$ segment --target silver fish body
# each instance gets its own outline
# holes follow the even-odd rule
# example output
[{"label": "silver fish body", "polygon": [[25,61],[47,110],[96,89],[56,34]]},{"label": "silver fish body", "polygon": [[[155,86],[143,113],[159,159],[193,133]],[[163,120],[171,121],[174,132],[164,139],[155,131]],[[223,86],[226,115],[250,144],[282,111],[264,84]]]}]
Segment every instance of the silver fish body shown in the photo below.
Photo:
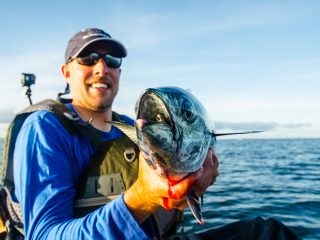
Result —
[{"label": "silver fish body", "polygon": [[[161,175],[175,181],[180,180],[190,173],[197,171],[202,166],[209,147],[214,147],[216,140],[213,123],[210,119],[207,112],[201,103],[189,92],[183,89],[176,87],[162,87],[158,88],[150,88],[145,90],[138,99],[135,110],[137,117],[135,127],[130,126],[119,122],[109,122],[121,130],[135,142],[143,153],[147,163]],[[199,223],[203,226],[204,222],[202,216],[199,197],[197,193],[192,191],[187,194],[186,198],[191,211]]]},{"label": "silver fish body", "polygon": [[150,88],[145,90],[141,95],[136,104],[136,108],[137,122],[143,120],[143,124],[137,124],[136,130],[140,148],[148,159],[150,164],[155,168],[160,168],[165,172],[171,174],[186,174],[197,171],[203,164],[209,147],[214,147],[216,140],[214,134],[214,124],[210,119],[207,112],[203,106],[189,91],[176,87],[161,87],[159,88]]},{"label": "silver fish body", "polygon": [[[109,122],[122,131],[138,145],[149,165],[157,171],[159,175],[163,175],[169,179],[175,181],[180,180],[190,173],[194,172],[201,168],[205,159],[209,147],[214,147],[217,136],[258,133],[262,131],[253,131],[226,133],[215,133],[214,125],[203,106],[189,91],[176,87],[162,87],[158,88],[150,88],[145,90],[138,99],[135,110],[137,117],[135,127],[118,122]],[[199,197],[196,192],[191,191],[187,194],[186,198],[191,211],[200,224],[204,224],[202,216]]]}]

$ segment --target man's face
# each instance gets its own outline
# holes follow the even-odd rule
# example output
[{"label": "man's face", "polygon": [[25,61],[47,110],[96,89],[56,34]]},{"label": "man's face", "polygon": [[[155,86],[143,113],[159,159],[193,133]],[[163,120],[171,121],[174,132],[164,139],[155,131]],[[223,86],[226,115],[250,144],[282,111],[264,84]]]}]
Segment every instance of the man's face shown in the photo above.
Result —
[{"label": "man's face", "polygon": [[[107,66],[104,60],[100,58],[96,64],[92,66],[81,65],[75,59],[65,66],[64,64],[65,69],[63,73],[69,83],[71,90],[73,99],[73,103],[81,107],[100,112],[104,111],[111,108],[113,101],[117,94],[119,86],[119,81],[121,70],[118,68],[111,68]],[[93,45],[85,49],[81,56],[95,52],[101,54],[105,54],[109,51],[97,45]]]}]

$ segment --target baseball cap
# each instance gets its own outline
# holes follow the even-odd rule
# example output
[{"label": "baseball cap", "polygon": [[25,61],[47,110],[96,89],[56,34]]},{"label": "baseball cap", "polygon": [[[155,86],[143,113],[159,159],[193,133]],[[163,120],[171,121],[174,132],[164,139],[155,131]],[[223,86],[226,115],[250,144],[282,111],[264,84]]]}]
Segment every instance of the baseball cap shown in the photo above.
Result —
[{"label": "baseball cap", "polygon": [[99,42],[99,44],[103,44],[106,48],[110,50],[110,54],[116,57],[122,58],[127,56],[127,51],[124,45],[119,41],[111,37],[111,35],[100,29],[96,28],[86,28],[76,33],[69,41],[66,49],[65,56],[65,64],[72,58],[76,57],[88,46],[93,43]]}]

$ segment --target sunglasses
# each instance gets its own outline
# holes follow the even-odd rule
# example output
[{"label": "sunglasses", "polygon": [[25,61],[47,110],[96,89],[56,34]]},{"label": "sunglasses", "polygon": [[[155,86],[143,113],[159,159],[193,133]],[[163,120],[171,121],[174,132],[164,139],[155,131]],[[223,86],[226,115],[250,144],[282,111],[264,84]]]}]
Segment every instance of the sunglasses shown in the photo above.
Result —
[{"label": "sunglasses", "polygon": [[[106,65],[110,68],[118,68],[121,66],[122,60],[121,58],[117,58],[112,56],[108,54],[101,54],[101,55],[95,52],[85,56],[80,56],[75,58],[80,65],[91,66],[96,65],[100,58],[101,58],[105,61]],[[70,59],[70,61],[68,62],[70,62],[74,59]]]}]

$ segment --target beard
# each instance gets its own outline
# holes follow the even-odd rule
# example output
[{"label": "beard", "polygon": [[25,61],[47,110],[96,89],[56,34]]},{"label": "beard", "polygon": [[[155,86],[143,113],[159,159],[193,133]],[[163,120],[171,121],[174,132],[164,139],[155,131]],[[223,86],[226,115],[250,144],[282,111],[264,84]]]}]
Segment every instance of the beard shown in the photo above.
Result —
[{"label": "beard", "polygon": [[[113,80],[107,77],[93,77],[88,81],[89,83],[88,85],[89,87],[86,98],[87,106],[90,106],[91,110],[93,110],[99,112],[103,112],[111,109],[112,107],[113,102],[118,92],[118,81]],[[101,84],[98,86],[94,86],[95,82]]]}]

